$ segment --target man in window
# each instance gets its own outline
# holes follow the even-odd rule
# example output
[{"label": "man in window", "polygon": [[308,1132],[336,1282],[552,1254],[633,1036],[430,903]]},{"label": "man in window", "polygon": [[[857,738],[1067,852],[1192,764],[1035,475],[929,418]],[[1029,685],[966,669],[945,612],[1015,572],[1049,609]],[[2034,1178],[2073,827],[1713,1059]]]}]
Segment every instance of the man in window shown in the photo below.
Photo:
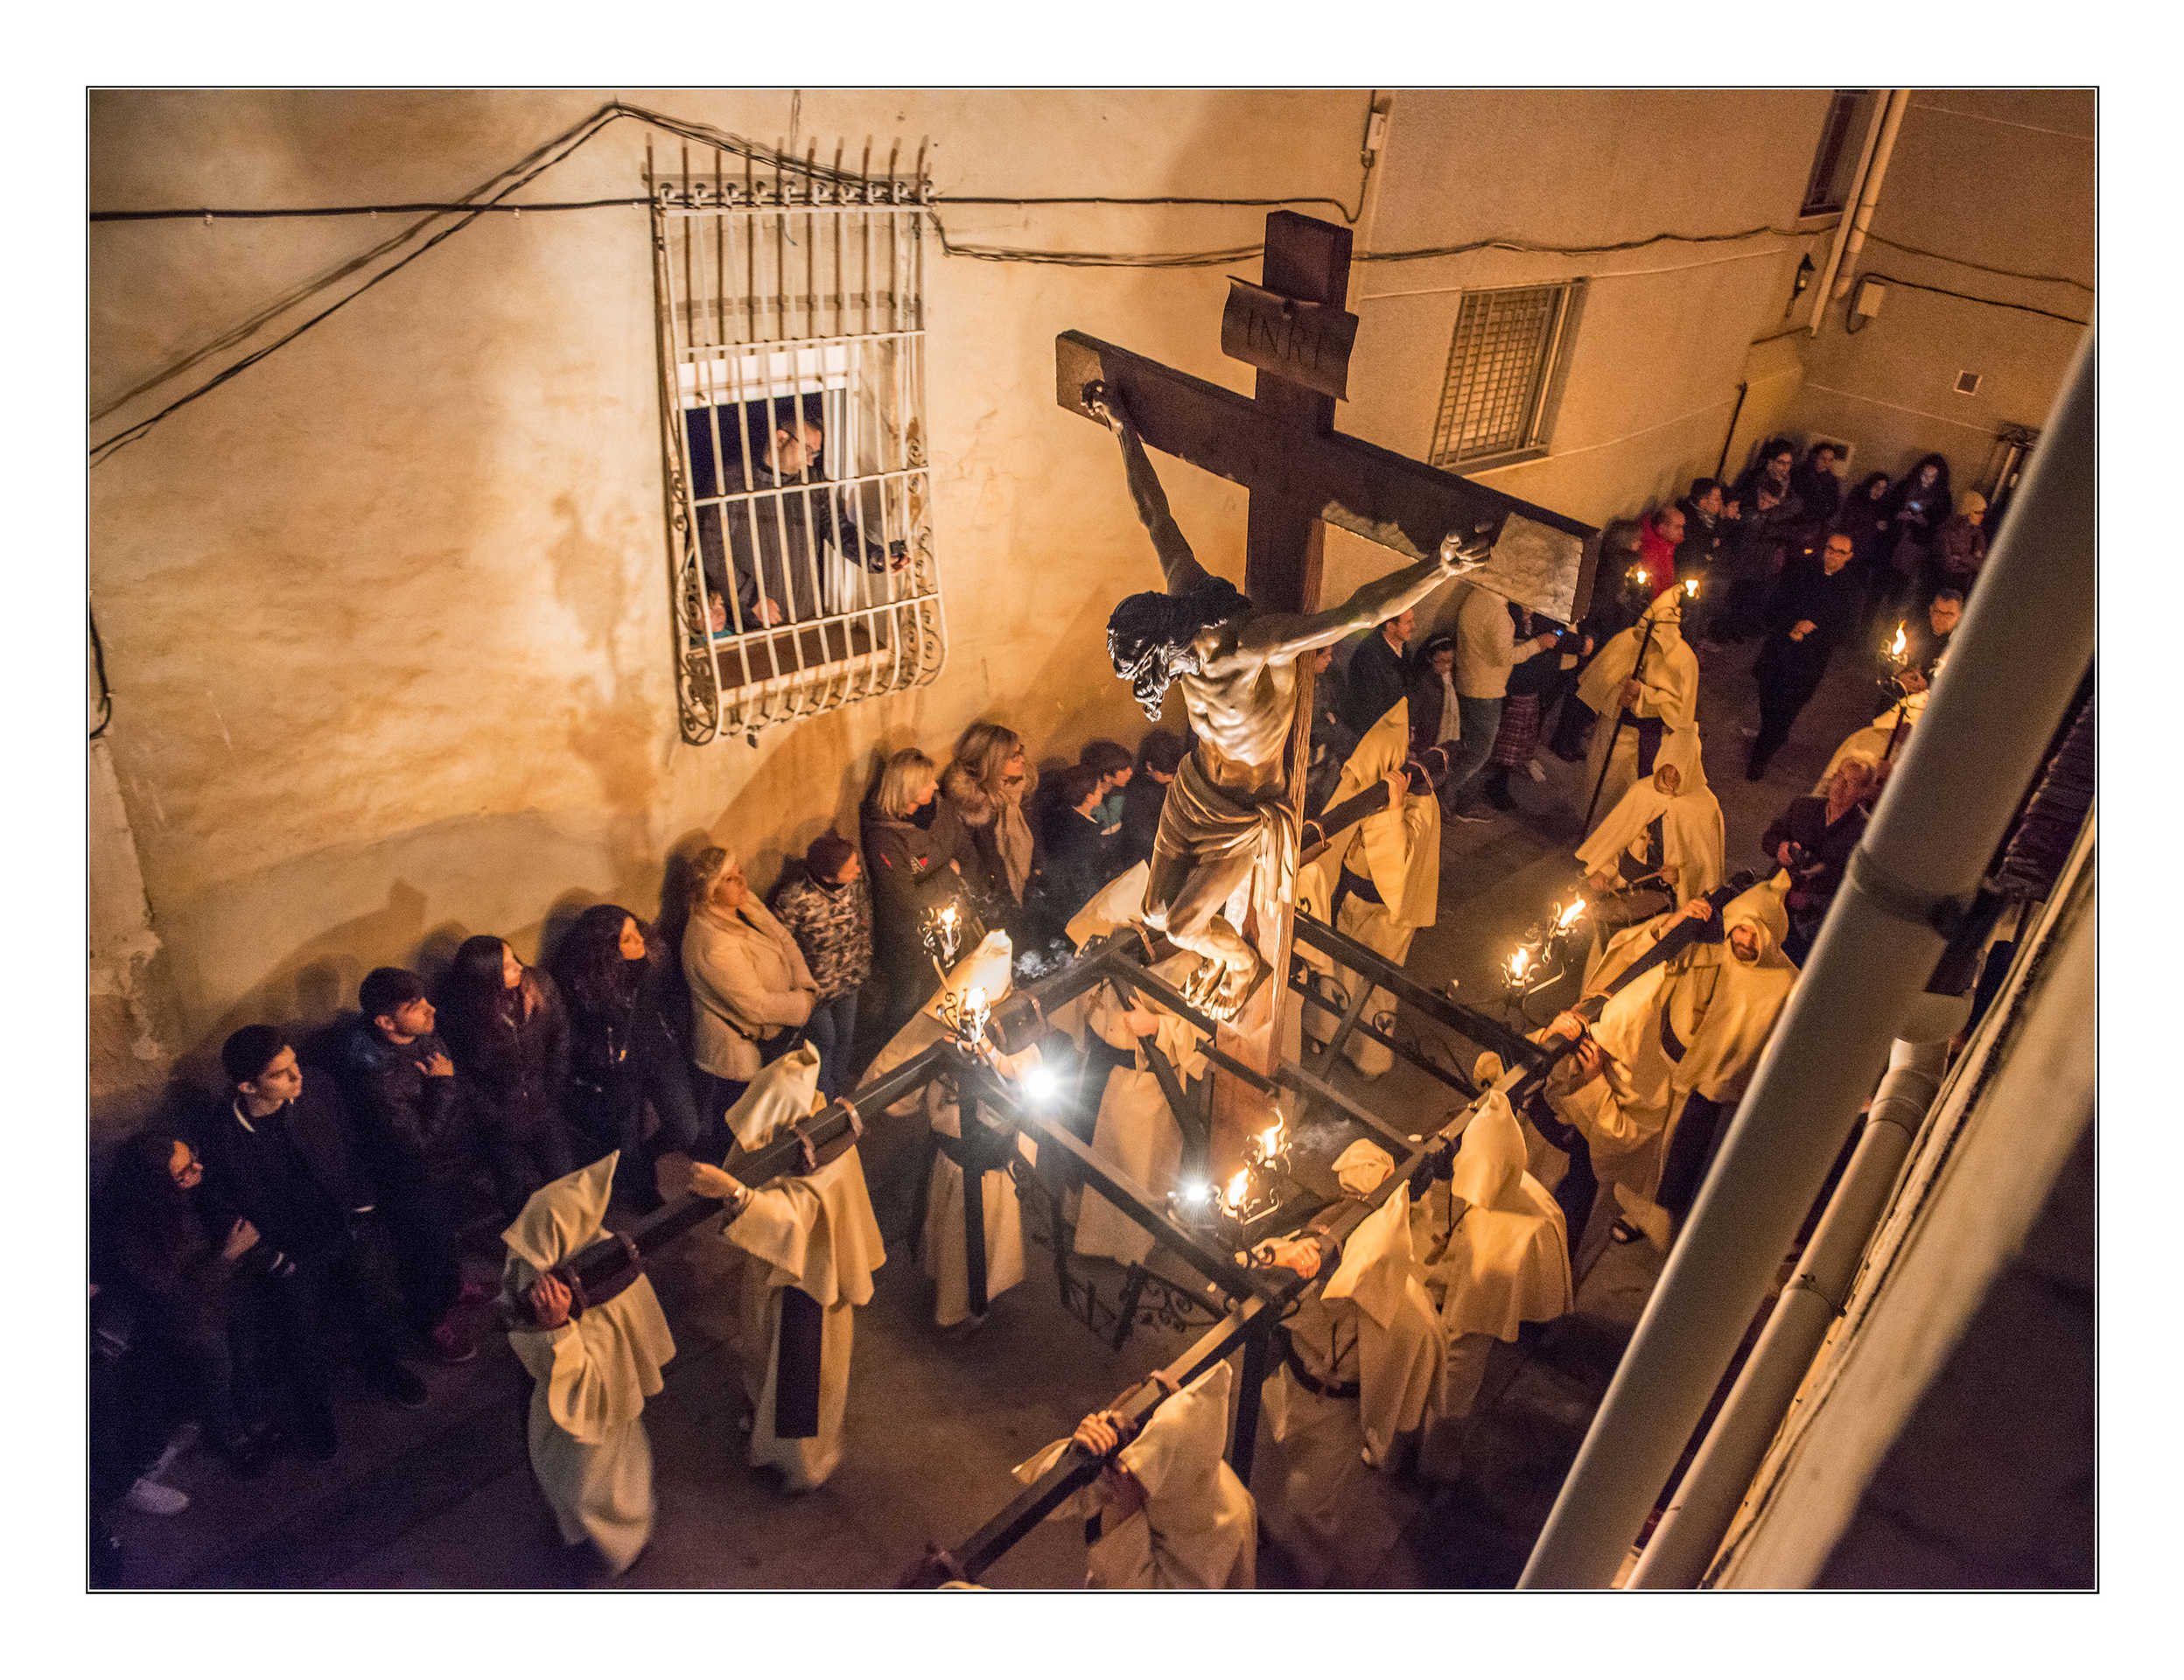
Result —
[{"label": "man in window", "polygon": [[[823,413],[820,397],[808,395],[687,414],[699,539],[707,587],[711,628],[716,634],[808,621],[828,611],[821,589],[830,553],[852,559],[871,572],[900,569],[907,564],[903,542],[886,543],[866,537],[838,492],[829,493],[822,472]],[[733,569],[732,587],[724,556],[721,526],[724,513]]]}]

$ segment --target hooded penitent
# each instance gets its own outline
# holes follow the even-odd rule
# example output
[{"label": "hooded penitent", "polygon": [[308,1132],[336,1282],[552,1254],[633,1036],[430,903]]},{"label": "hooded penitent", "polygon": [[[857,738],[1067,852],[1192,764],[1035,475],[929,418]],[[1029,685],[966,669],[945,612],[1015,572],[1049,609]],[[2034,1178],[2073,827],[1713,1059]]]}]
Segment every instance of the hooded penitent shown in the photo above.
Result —
[{"label": "hooded penitent", "polygon": [[[1725,878],[1726,833],[1721,807],[1705,779],[1697,726],[1663,738],[1654,774],[1634,782],[1576,852],[1577,859],[1587,875],[1603,872],[1628,882],[1648,875],[1659,864],[1675,865],[1678,872],[1670,892],[1681,902],[1713,891]],[[1658,773],[1663,766],[1674,766],[1678,775],[1677,790],[1670,794],[1658,787]]]},{"label": "hooded penitent", "polygon": [[[1334,836],[1318,858],[1298,872],[1297,904],[1299,910],[1337,928],[1401,966],[1418,928],[1432,925],[1437,918],[1440,848],[1439,802],[1430,794],[1404,797],[1396,808],[1379,808]],[[1368,730],[1346,764],[1329,805],[1330,809],[1404,769],[1409,755],[1408,701],[1399,703]],[[1354,1034],[1345,1052],[1361,1072],[1375,1077],[1392,1067],[1392,1053],[1364,1035]],[[1348,996],[1362,977],[1301,941],[1292,948],[1305,961],[1333,976]],[[1322,1009],[1303,1005],[1303,1031],[1320,1040],[1331,1034],[1337,1023]],[[1380,902],[1354,890],[1341,894],[1340,911],[1331,915],[1344,872],[1366,882]],[[1393,1012],[1393,997],[1377,989],[1367,1006],[1367,1019]]]},{"label": "hooded penitent", "polygon": [[[853,1309],[871,1301],[873,1273],[886,1257],[853,1144],[809,1173],[784,1177],[753,1193],[742,1212],[722,1228],[726,1241],[752,1258],[742,1268],[742,1364],[753,1419],[749,1457],[753,1465],[774,1464],[794,1491],[816,1487],[840,1464],[853,1340]],[[741,1149],[753,1152],[825,1106],[816,1092],[820,1058],[807,1044],[765,1068],[726,1116]]]},{"label": "hooded penitent", "polygon": [[1526,1171],[1527,1152],[1522,1132],[1504,1094],[1489,1089],[1466,1125],[1446,1193],[1438,1186],[1429,1202],[1443,1225],[1452,1211],[1458,1217],[1437,1252],[1428,1252],[1427,1284],[1440,1300],[1440,1325],[1448,1347],[1450,1378],[1440,1397],[1445,1416],[1467,1413],[1483,1364],[1486,1340],[1514,1341],[1522,1323],[1551,1321],[1569,1310],[1574,1296],[1564,1216],[1551,1194]]},{"label": "hooded penitent", "polygon": [[[1601,801],[1614,802],[1632,782],[1653,773],[1661,745],[1667,738],[1695,730],[1698,674],[1697,655],[1681,635],[1682,588],[1665,591],[1647,607],[1637,624],[1611,638],[1580,678],[1578,697],[1600,716],[1587,763],[1587,785],[1599,782],[1604,763],[1609,766]],[[1622,711],[1621,684],[1634,675],[1642,688],[1638,701],[1629,709],[1637,723],[1615,727]],[[1614,740],[1613,763],[1607,757]]]},{"label": "hooded penitent", "polygon": [[626,1568],[650,1537],[653,1518],[651,1454],[640,1418],[645,1399],[662,1388],[662,1370],[676,1349],[649,1280],[641,1274],[608,1300],[573,1308],[571,1319],[551,1331],[531,1328],[528,1293],[544,1274],[570,1260],[600,1235],[619,1152],[537,1190],[504,1233],[503,1312],[510,1323],[510,1346],[535,1381],[528,1430],[532,1465],[567,1544],[589,1537],[614,1573]]},{"label": "hooded penitent", "polygon": [[[1252,1587],[1255,1578],[1256,1523],[1252,1497],[1225,1461],[1233,1378],[1231,1365],[1222,1362],[1160,1403],[1135,1438],[1116,1455],[1116,1461],[1144,1489],[1143,1507],[1128,1516],[1120,1516],[1096,1482],[1054,1510],[1049,1520],[1099,1518],[1102,1529],[1088,1557],[1088,1585],[1098,1588],[1217,1589]],[[1057,1462],[1070,1443],[1065,1438],[1017,1466],[1014,1474],[1026,1484],[1035,1481]]]},{"label": "hooded penitent", "polygon": [[[1090,988],[1067,1026],[1087,1056],[1087,1076],[1102,1079],[1091,1146],[1104,1161],[1160,1198],[1178,1181],[1183,1139],[1151,1060],[1155,1052],[1166,1058],[1179,1078],[1188,1082],[1203,1073],[1206,1064],[1200,1032],[1141,989],[1134,992],[1137,1009],[1152,1016],[1154,1028],[1143,1042],[1111,982]],[[1151,1235],[1116,1208],[1096,1186],[1084,1186],[1074,1236],[1074,1251],[1130,1263],[1144,1261],[1153,1248]],[[1171,956],[1150,971],[1179,989],[1195,968],[1195,956],[1184,952]]]},{"label": "hooded penitent", "polygon": [[[900,1102],[891,1112],[921,1102],[939,1145],[928,1184],[922,1254],[926,1271],[937,1281],[936,1320],[944,1328],[970,1317],[963,1196],[963,1156],[977,1154],[988,1301],[1023,1278],[1021,1209],[1002,1153],[990,1159],[983,1152],[984,1139],[964,1140],[953,1081],[942,1077]],[[1012,989],[1012,948],[1006,934],[996,929],[952,970],[940,992],[892,1040],[865,1073],[868,1082],[948,1035],[941,1014],[943,1000],[965,997],[974,987],[984,990],[989,1005],[998,1005]],[[1033,1045],[1014,1056],[993,1055],[992,1066],[1006,1078],[1019,1077],[1039,1063],[1040,1053]],[[1028,1159],[1036,1157],[1027,1141],[1015,1144]]]}]

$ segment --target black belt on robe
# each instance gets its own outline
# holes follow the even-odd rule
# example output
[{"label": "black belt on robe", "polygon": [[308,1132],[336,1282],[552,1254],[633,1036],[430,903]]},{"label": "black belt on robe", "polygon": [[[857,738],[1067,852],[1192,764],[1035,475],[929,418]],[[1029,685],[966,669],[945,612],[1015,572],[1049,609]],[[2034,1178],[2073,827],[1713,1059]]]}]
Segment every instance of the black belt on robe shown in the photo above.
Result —
[{"label": "black belt on robe", "polygon": [[1649,776],[1654,773],[1657,754],[1666,732],[1666,719],[1660,718],[1642,718],[1627,709],[1620,714],[1620,722],[1634,732],[1636,738],[1637,765],[1641,776]]},{"label": "black belt on robe", "polygon": [[1339,1399],[1356,1398],[1361,1393],[1361,1382],[1357,1380],[1321,1379],[1312,1373],[1297,1352],[1292,1336],[1285,1326],[1277,1329],[1284,1362],[1292,1377],[1309,1392],[1324,1398]]}]

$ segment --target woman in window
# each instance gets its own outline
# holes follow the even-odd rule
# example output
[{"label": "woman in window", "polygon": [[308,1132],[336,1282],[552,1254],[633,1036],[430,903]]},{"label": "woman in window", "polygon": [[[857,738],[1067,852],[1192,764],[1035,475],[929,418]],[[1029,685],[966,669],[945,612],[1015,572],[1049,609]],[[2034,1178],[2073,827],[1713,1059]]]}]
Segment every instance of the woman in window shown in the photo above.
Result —
[{"label": "woman in window", "polygon": [[[686,1057],[666,993],[668,971],[655,935],[639,918],[619,905],[601,904],[586,910],[562,941],[554,964],[568,1012],[570,1061],[570,1117],[591,1158],[620,1148],[619,1185],[629,1200],[647,1210],[659,1204],[649,1164],[660,1152],[690,1152],[700,1139],[700,1124],[685,1065]],[[648,1104],[659,1124],[653,1144],[648,1148],[645,1123]]]},{"label": "woman in window", "polygon": [[564,1116],[570,1057],[569,1022],[559,989],[549,974],[522,963],[505,941],[487,934],[467,939],[458,949],[444,989],[440,1024],[485,1151],[502,1211],[512,1221],[534,1191],[574,1169]]}]

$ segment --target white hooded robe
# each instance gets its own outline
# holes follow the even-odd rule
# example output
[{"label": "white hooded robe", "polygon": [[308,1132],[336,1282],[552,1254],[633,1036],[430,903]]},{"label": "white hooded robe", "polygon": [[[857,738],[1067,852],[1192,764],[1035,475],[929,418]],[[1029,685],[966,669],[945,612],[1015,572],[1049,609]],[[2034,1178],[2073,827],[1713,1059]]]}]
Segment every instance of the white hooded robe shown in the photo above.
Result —
[{"label": "white hooded robe", "polygon": [[528,1292],[542,1275],[577,1255],[600,1235],[619,1154],[619,1151],[536,1191],[502,1236],[507,1250],[501,1298],[512,1349],[535,1382],[527,1424],[529,1454],[536,1476],[567,1545],[590,1538],[613,1574],[627,1570],[651,1536],[654,1513],[651,1452],[640,1417],[646,1399],[662,1390],[662,1368],[676,1351],[649,1279],[640,1276],[610,1300],[590,1307],[551,1331],[530,1328]]},{"label": "white hooded robe", "polygon": [[[1401,967],[1418,929],[1433,925],[1438,916],[1441,819],[1438,800],[1430,793],[1404,798],[1399,809],[1378,809],[1334,837],[1317,859],[1298,871],[1296,892],[1298,909],[1326,923],[1343,869],[1369,879],[1382,901],[1376,905],[1354,892],[1344,896],[1340,911],[1331,925]],[[1347,763],[1330,802],[1330,808],[1403,768],[1409,754],[1408,701],[1399,704],[1368,731]],[[1393,1052],[1364,1033],[1352,1033],[1344,1054],[1363,1075],[1376,1078],[1393,1067]],[[1344,994],[1354,998],[1364,977],[1302,941],[1292,948],[1304,961],[1333,977]],[[1340,1025],[1336,1017],[1290,994],[1304,1033],[1324,1043]],[[1371,1022],[1393,1014],[1396,1002],[1387,990],[1376,987],[1361,1018]]]},{"label": "white hooded robe", "polygon": [[[822,1484],[842,1462],[855,1310],[872,1298],[872,1275],[886,1258],[854,1144],[809,1175],[785,1177],[754,1191],[743,1211],[721,1228],[722,1237],[749,1257],[741,1268],[740,1359],[753,1421],[749,1452],[752,1465],[776,1466],[790,1491],[807,1491]],[[765,1068],[727,1115],[728,1124],[745,1151],[760,1150],[780,1130],[824,1108],[816,1093],[820,1059],[807,1044]],[[798,1290],[822,1310],[816,1430],[811,1436],[785,1438],[777,1433],[780,1343],[786,1292]]]},{"label": "white hooded robe", "polygon": [[[1638,677],[1642,695],[1631,710],[1641,719],[1658,718],[1665,722],[1664,751],[1669,738],[1695,732],[1699,671],[1697,655],[1681,635],[1682,589],[1664,591],[1645,611],[1638,623],[1612,637],[1580,677],[1577,696],[1598,715],[1586,765],[1586,788],[1601,784],[1600,800],[1611,807],[1639,777],[1637,734],[1631,727],[1615,728],[1621,710],[1620,685],[1632,676],[1649,625],[1653,631]],[[1608,766],[1605,785],[1600,783],[1604,763]],[[1614,739],[1614,762],[1608,760],[1610,738]]]},{"label": "white hooded robe", "polygon": [[[1056,1508],[1049,1520],[1099,1518],[1102,1530],[1088,1551],[1088,1586],[1099,1589],[1250,1589],[1256,1579],[1256,1513],[1251,1495],[1224,1460],[1229,1421],[1232,1368],[1225,1361],[1159,1403],[1135,1438],[1116,1455],[1118,1465],[1134,1476],[1145,1493],[1142,1508],[1125,1516],[1112,1506],[1096,1480]],[[1026,1484],[1035,1481],[1057,1462],[1070,1443],[1065,1438],[1017,1466],[1014,1474]]]}]

